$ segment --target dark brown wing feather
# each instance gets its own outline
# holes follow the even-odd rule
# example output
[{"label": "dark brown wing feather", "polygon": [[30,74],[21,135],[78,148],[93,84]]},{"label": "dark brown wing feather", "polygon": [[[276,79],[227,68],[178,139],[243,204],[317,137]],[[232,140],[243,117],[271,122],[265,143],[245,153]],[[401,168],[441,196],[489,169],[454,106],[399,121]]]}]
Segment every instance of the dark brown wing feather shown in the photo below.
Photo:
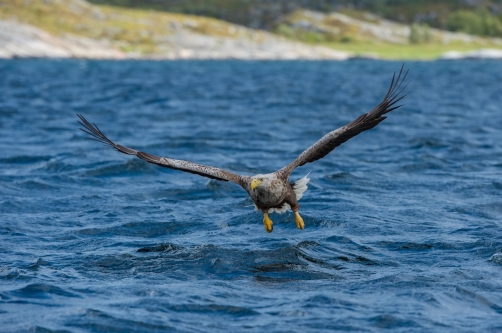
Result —
[{"label": "dark brown wing feather", "polygon": [[382,121],[387,118],[382,116],[402,106],[403,105],[395,105],[407,95],[401,96],[402,92],[406,88],[408,84],[402,85],[407,76],[408,70],[403,74],[404,64],[396,78],[396,73],[394,73],[390,87],[384,99],[379,105],[369,112],[360,116],[350,123],[342,127],[327,134],[318,141],[303,152],[290,164],[277,172],[288,177],[295,168],[317,160],[322,158],[343,143],[362,132],[370,129],[376,126]]},{"label": "dark brown wing feather", "polygon": [[134,155],[146,161],[160,166],[203,176],[209,178],[224,181],[231,181],[240,185],[243,186],[243,179],[245,178],[238,175],[218,168],[202,165],[187,161],[179,160],[156,156],[145,152],[141,152],[115,143],[106,137],[95,124],[89,123],[82,115],[78,114],[77,115],[80,119],[79,124],[83,126],[81,130],[91,136],[90,138],[113,148],[122,153],[130,155]]}]

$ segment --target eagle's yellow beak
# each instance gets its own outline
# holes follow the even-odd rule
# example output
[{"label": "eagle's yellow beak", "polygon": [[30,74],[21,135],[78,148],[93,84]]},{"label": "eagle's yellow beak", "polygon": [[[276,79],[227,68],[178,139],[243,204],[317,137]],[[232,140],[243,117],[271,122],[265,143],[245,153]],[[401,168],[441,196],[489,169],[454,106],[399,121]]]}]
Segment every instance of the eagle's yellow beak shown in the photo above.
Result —
[{"label": "eagle's yellow beak", "polygon": [[253,190],[260,185],[262,185],[260,184],[264,182],[263,181],[258,179],[253,179],[250,186],[251,186],[252,191]]}]

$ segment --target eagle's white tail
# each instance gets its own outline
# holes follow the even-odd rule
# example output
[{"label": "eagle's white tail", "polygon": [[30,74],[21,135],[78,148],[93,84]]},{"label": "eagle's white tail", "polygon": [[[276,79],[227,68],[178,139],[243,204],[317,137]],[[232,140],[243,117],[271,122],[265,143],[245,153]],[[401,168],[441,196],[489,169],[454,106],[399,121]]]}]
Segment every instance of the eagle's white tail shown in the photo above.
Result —
[{"label": "eagle's white tail", "polygon": [[298,180],[292,184],[292,186],[297,198],[297,200],[300,200],[302,198],[303,194],[307,189],[308,188],[307,185],[310,180],[308,177],[310,173],[310,171],[306,176]]}]

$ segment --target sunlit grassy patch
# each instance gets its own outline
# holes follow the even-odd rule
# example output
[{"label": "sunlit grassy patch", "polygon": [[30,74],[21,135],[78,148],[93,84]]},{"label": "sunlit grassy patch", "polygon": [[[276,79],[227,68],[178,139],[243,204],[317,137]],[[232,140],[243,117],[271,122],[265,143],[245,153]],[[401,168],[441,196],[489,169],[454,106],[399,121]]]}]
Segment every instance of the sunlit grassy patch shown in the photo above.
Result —
[{"label": "sunlit grassy patch", "polygon": [[357,55],[374,55],[386,59],[405,59],[428,60],[436,59],[446,52],[451,51],[457,51],[464,52],[486,48],[502,49],[502,45],[470,44],[461,43],[441,44],[437,43],[431,44],[397,44],[358,42],[354,42],[352,43],[327,43],[323,45],[339,50],[351,52]]},{"label": "sunlit grassy patch", "polygon": [[[339,16],[299,10],[284,18],[276,27],[275,32],[288,38],[297,40],[314,45],[325,46],[363,56],[371,55],[387,59],[421,59],[425,60],[434,59],[449,51],[459,51],[463,52],[486,48],[502,49],[502,44],[498,44],[487,38],[478,37],[468,38],[469,42],[465,42],[460,39],[443,44],[444,35],[436,29],[433,33],[427,25],[412,25],[409,29],[409,35],[405,34],[408,26],[401,24],[386,23],[385,29],[378,31],[381,20],[373,14],[352,10],[345,10],[342,14],[348,15],[344,18]],[[367,23],[372,24],[374,28],[361,28]],[[392,40],[388,36],[392,34]]]}]

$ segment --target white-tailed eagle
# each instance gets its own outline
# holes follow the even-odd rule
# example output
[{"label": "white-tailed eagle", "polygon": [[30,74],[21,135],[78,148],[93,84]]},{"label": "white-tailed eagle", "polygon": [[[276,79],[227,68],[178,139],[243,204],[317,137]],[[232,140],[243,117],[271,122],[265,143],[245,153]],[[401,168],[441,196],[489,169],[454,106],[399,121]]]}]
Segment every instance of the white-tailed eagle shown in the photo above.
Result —
[{"label": "white-tailed eagle", "polygon": [[385,119],[384,115],[402,106],[397,104],[404,96],[400,96],[407,85],[402,85],[409,71],[403,74],[403,66],[398,75],[394,74],[389,90],[381,103],[369,112],[360,116],[348,124],[327,134],[303,152],[291,163],[278,171],[268,174],[260,174],[253,176],[243,176],[224,170],[187,161],[157,156],[126,147],[115,143],[106,137],[95,124],[89,123],[82,115],[78,114],[80,119],[79,124],[83,126],[81,130],[90,135],[95,140],[111,147],[122,153],[136,156],[148,162],[164,167],[191,173],[222,181],[230,181],[239,185],[245,189],[254,202],[256,208],[264,214],[263,224],[267,232],[272,232],[274,225],[267,214],[275,211],[281,213],[289,209],[294,212],[296,225],[299,229],[304,229],[304,223],[299,213],[299,206],[298,201],[306,190],[309,180],[307,176],[293,183],[289,183],[289,177],[294,169],[322,158],[343,143],[362,132],[370,129],[376,126]]}]

